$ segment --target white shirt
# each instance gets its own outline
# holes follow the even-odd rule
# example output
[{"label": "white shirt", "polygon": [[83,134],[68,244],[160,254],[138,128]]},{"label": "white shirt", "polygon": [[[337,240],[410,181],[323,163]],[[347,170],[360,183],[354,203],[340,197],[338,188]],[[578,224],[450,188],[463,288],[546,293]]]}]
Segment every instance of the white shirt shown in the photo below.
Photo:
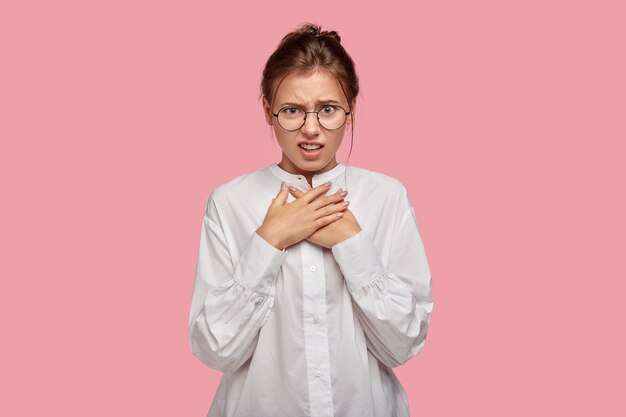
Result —
[{"label": "white shirt", "polygon": [[[276,248],[256,233],[283,180],[306,191],[311,188],[304,177],[287,172],[275,164],[233,179],[215,188],[207,199],[201,231],[197,266],[189,319],[189,341],[191,350],[206,366],[224,372],[207,417],[409,417],[408,396],[391,369],[405,363],[423,348],[432,311],[431,276],[423,245],[406,189],[400,181],[388,175],[341,163],[328,171],[312,177],[314,187],[331,180],[330,195],[340,188],[350,191],[344,199],[363,230],[328,249],[304,240],[282,250]],[[289,193],[287,203],[296,199]]]}]

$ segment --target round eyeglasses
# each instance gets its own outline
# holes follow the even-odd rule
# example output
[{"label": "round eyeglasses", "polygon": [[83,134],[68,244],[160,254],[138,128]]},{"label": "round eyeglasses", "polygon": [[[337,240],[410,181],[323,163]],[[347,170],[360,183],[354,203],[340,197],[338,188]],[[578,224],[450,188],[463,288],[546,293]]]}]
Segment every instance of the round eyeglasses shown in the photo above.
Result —
[{"label": "round eyeglasses", "polygon": [[345,111],[341,106],[335,105],[325,105],[315,112],[306,112],[297,107],[286,107],[280,110],[277,114],[272,113],[277,119],[280,126],[287,131],[294,131],[298,130],[305,124],[308,113],[316,113],[319,124],[324,128],[328,130],[336,130],[340,128],[345,124],[347,117],[350,113]]}]

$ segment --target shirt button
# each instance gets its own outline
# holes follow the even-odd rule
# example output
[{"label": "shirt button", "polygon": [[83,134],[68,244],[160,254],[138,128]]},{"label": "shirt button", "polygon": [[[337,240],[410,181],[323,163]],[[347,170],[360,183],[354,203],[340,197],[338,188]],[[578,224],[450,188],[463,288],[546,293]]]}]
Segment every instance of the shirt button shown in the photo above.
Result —
[{"label": "shirt button", "polygon": [[316,267],[317,266],[313,265],[311,266],[310,267],[311,272],[312,271],[316,271]]},{"label": "shirt button", "polygon": [[315,373],[316,377],[320,378],[319,377],[321,376],[321,372],[318,368]]},{"label": "shirt button", "polygon": [[314,317],[313,315],[313,320],[316,325],[319,321],[319,318],[316,314]]}]

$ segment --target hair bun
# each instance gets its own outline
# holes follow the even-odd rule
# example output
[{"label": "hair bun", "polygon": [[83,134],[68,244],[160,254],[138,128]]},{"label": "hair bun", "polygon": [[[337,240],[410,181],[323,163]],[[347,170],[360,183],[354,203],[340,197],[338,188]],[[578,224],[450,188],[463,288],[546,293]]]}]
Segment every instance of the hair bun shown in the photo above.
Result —
[{"label": "hair bun", "polygon": [[304,23],[300,28],[300,33],[307,33],[317,37],[324,37],[331,38],[335,40],[340,43],[341,39],[339,35],[336,31],[322,31],[321,26],[310,23]]},{"label": "hair bun", "polygon": [[305,27],[305,31],[315,36],[316,36],[320,35],[321,31],[321,27],[317,25],[310,24],[306,24]]},{"label": "hair bun", "polygon": [[341,41],[341,39],[339,35],[336,31],[328,31],[324,32],[325,35],[336,40],[336,41],[340,43]]}]

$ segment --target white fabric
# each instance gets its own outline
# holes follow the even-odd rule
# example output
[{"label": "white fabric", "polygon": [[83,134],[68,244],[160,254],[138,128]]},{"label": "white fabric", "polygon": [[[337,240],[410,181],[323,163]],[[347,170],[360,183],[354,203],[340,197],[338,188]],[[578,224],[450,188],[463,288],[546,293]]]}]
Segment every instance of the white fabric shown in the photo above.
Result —
[{"label": "white fabric", "polygon": [[[233,179],[214,189],[207,199],[201,231],[197,266],[189,319],[189,341],[191,350],[206,366],[224,372],[207,417],[396,417],[409,417],[408,397],[391,368],[404,364],[423,348],[433,307],[430,271],[412,206],[402,182],[390,176],[342,163],[312,179],[313,187],[332,179],[329,195],[341,188],[350,191],[345,198],[363,230],[328,249],[304,240],[281,251],[255,233],[283,180],[304,190],[311,188],[304,177],[289,173],[275,164]],[[295,200],[290,193],[287,202]]]}]

